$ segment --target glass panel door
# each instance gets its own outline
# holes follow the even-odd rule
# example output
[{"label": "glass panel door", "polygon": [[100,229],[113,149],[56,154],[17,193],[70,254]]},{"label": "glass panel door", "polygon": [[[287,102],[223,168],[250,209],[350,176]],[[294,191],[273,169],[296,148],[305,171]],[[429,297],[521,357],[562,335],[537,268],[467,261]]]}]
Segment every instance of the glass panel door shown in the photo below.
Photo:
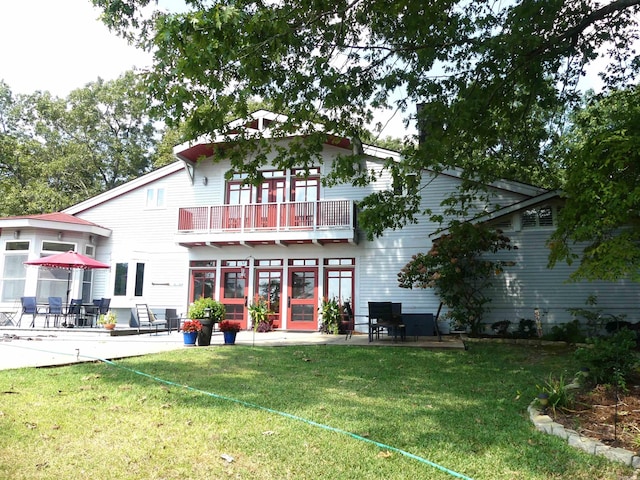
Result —
[{"label": "glass panel door", "polygon": [[317,283],[318,269],[314,267],[291,267],[289,279],[289,302],[288,323],[287,328],[291,329],[306,330],[318,330],[317,310],[318,306],[317,297]]},{"label": "glass panel door", "polygon": [[226,320],[240,322],[242,330],[247,328],[246,308],[247,300],[247,283],[240,267],[235,267],[231,268],[223,268],[222,273],[221,291],[220,298],[226,310]]},{"label": "glass panel door", "polygon": [[281,268],[276,270],[258,270],[256,273],[257,277],[256,288],[256,296],[265,300],[270,311],[273,312],[270,319],[274,328],[282,328],[281,315],[281,296],[282,272]]}]

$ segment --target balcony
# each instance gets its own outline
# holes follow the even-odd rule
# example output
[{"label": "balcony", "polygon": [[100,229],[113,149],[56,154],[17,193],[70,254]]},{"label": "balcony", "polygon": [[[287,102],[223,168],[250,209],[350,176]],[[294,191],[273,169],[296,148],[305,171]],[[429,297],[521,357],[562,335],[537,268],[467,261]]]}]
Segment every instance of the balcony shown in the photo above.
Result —
[{"label": "balcony", "polygon": [[355,215],[355,207],[352,200],[324,200],[313,202],[294,202],[239,205],[223,205],[180,208],[176,241],[183,246],[204,246],[221,247],[229,245],[245,245],[249,246],[274,244],[283,245],[313,243],[318,244],[356,242]]}]

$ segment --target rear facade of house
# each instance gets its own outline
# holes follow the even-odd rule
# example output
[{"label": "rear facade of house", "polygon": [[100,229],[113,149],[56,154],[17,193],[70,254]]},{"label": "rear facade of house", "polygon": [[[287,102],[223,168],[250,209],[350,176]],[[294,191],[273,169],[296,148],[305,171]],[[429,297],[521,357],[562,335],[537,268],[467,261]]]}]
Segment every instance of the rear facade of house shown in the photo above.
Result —
[{"label": "rear facade of house", "polygon": [[[356,323],[367,322],[368,302],[385,300],[402,304],[402,313],[437,313],[440,302],[431,290],[399,289],[396,275],[415,253],[429,251],[434,234],[441,226],[424,217],[398,231],[388,230],[380,237],[369,241],[358,227],[358,201],[374,191],[389,190],[404,194],[382,167],[385,160],[398,158],[395,152],[366,146],[359,168],[381,172],[378,181],[363,188],[347,184],[323,188],[321,178],[331,167],[333,157],[352,151],[349,141],[325,143],[321,161],[304,176],[300,170],[263,169],[264,180],[259,187],[243,185],[243,176],[240,172],[225,180],[230,164],[225,160],[212,161],[210,145],[204,140],[175,148],[177,162],[67,209],[63,213],[93,227],[71,235],[62,225],[40,230],[22,227],[19,240],[7,220],[0,235],[4,249],[4,276],[7,280],[8,265],[16,266],[15,254],[26,260],[46,255],[59,236],[80,250],[111,266],[108,271],[95,271],[74,275],[72,296],[108,297],[120,323],[126,323],[137,303],[145,303],[155,310],[174,309],[184,317],[191,301],[202,296],[215,298],[225,305],[228,319],[239,321],[244,329],[251,326],[247,307],[259,297],[268,302],[277,328],[316,331],[321,323],[317,310],[324,298],[335,298],[352,306]],[[521,211],[516,208],[507,216],[495,220],[520,248],[512,254],[516,265],[495,285],[493,309],[484,322],[532,317],[535,309],[543,311],[545,323],[560,323],[568,320],[567,307],[580,307],[591,292],[590,284],[564,285],[571,268],[546,269],[546,240],[555,222],[524,226],[517,220],[532,214],[530,206]],[[443,211],[440,202],[461,183],[456,171],[436,175],[425,171],[421,179],[422,207],[436,213]],[[513,182],[499,182],[491,186],[492,204],[504,206],[524,204],[548,192],[541,189]],[[38,294],[40,273],[25,268],[24,294]],[[605,302],[614,302],[621,285],[600,284],[597,292]],[[9,307],[21,289],[3,287],[2,305]],[[636,286],[625,283],[624,302],[633,302],[639,297]],[[441,314],[440,330],[447,332],[448,323]],[[561,292],[569,287],[570,298]],[[286,145],[288,139],[273,140]]]}]

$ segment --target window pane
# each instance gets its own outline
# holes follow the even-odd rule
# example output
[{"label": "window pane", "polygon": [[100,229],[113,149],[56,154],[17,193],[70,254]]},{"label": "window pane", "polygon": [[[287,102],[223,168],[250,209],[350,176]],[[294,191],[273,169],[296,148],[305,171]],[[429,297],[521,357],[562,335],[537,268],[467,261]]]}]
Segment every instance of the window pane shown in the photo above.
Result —
[{"label": "window pane", "polygon": [[29,249],[29,242],[27,241],[8,241],[6,244],[5,249],[8,251],[28,251]]},{"label": "window pane", "polygon": [[135,292],[134,295],[137,296],[143,296],[144,271],[145,263],[136,263],[136,268]]},{"label": "window pane", "polygon": [[44,251],[67,252],[75,249],[75,245],[71,243],[67,243],[53,242],[44,241],[43,243],[42,250]]},{"label": "window pane", "polygon": [[116,266],[115,277],[114,292],[114,296],[122,296],[126,295],[126,291],[128,271],[128,263],[117,263]]},{"label": "window pane", "polygon": [[164,188],[158,188],[157,191],[157,200],[156,204],[159,208],[160,207],[164,206],[165,202],[165,192]]},{"label": "window pane", "polygon": [[[17,300],[24,295],[24,291],[26,275],[26,268],[23,263],[28,259],[28,254],[22,255],[9,255],[5,256],[2,288],[2,301],[8,302]],[[20,242],[11,242],[15,244]]]}]

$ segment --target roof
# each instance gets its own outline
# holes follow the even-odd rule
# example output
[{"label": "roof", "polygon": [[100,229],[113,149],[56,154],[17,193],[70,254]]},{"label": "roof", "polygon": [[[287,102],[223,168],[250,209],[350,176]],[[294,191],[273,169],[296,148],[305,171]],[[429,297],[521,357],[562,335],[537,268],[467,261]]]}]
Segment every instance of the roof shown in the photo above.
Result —
[{"label": "roof", "polygon": [[159,179],[175,173],[184,169],[184,163],[179,160],[168,165],[159,168],[153,171],[110,190],[90,198],[84,201],[63,210],[63,212],[73,215],[77,214],[101,204],[125,194],[136,189],[143,187]]},{"label": "roof", "polygon": [[17,216],[0,218],[0,229],[5,228],[32,228],[73,231],[90,233],[106,237],[110,236],[111,230],[83,219],[75,217],[67,213],[57,212],[51,213]]},{"label": "roof", "polygon": [[[511,214],[515,212],[527,209],[561,196],[561,190],[555,190],[553,191],[548,191],[544,193],[524,200],[510,205],[506,207],[485,214],[470,220],[469,221],[473,223],[485,223]],[[446,235],[449,229],[443,229],[432,233],[430,236],[438,236]]]},{"label": "roof", "polygon": [[[239,136],[236,129],[243,127],[245,137],[266,138],[276,138],[272,133],[271,124],[283,123],[288,120],[287,116],[263,110],[259,110],[250,114],[248,118],[235,120],[227,124],[228,130],[225,134],[205,135],[176,146],[173,150],[175,156],[183,161],[195,164],[199,159],[213,156],[216,145],[222,145]],[[353,146],[350,139],[333,135],[327,133],[327,144],[341,148],[352,150]],[[308,123],[302,127],[309,128],[315,132],[323,132],[323,125]],[[301,128],[298,132],[292,132],[287,138],[305,135],[305,129]],[[277,138],[284,138],[279,135]]]}]

